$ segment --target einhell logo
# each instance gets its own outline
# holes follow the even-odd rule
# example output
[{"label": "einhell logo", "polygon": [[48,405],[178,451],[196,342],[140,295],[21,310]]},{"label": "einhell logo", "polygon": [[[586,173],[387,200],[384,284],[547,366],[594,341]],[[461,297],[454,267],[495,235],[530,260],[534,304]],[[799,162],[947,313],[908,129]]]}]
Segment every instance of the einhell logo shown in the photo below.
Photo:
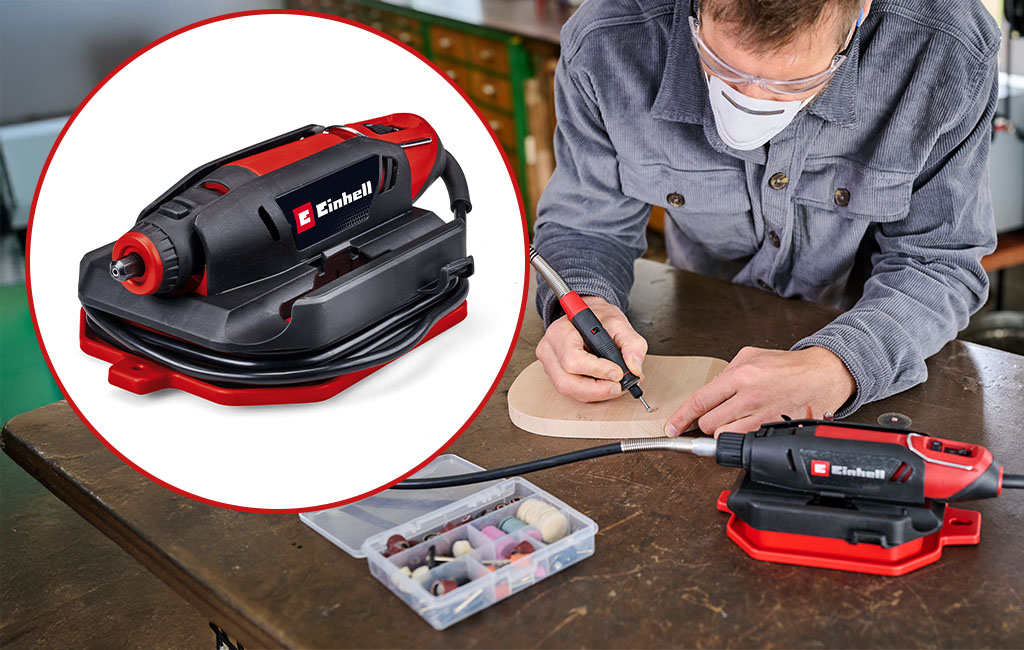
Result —
[{"label": "einhell logo", "polygon": [[830,475],[830,461],[811,460],[811,475],[816,476],[821,476],[826,477]]},{"label": "einhell logo", "polygon": [[313,210],[311,202],[307,202],[293,210],[293,213],[297,232],[300,233],[311,228],[315,225],[315,219],[313,214]]},{"label": "einhell logo", "polygon": [[882,480],[886,479],[886,472],[882,469],[872,469],[866,470],[859,467],[852,468],[847,466],[841,465],[832,466],[829,461],[811,460],[811,475],[823,477],[836,476],[841,476]]},{"label": "einhell logo", "polygon": [[371,195],[372,191],[371,182],[368,180],[363,182],[358,190],[350,193],[342,192],[341,197],[336,199],[331,199],[321,202],[316,205],[316,216],[321,219],[333,211],[360,199]]}]

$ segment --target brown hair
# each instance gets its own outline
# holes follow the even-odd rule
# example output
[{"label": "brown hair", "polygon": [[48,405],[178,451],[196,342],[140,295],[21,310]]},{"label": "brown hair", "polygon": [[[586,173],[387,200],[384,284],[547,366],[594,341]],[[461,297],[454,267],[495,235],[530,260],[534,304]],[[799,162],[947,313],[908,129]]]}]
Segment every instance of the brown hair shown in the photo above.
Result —
[{"label": "brown hair", "polygon": [[717,22],[729,25],[732,36],[743,39],[749,48],[764,48],[773,51],[790,44],[801,30],[815,27],[822,18],[831,19],[839,18],[837,30],[842,33],[836,35],[839,47],[843,45],[851,27],[863,4],[863,0],[701,0],[700,12]]}]

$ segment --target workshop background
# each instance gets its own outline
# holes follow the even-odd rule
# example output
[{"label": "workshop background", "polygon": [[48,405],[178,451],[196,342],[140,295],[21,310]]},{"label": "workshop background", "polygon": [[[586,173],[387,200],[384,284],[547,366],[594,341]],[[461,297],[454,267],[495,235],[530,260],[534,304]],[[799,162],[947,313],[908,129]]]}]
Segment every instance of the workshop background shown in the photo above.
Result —
[{"label": "workshop background", "polygon": [[[288,8],[318,11],[351,18],[391,34],[434,60],[478,105],[501,142],[518,177],[531,223],[537,198],[554,169],[552,77],[558,54],[558,32],[577,4],[552,0],[290,0],[0,0],[0,407],[0,421],[61,398],[39,351],[29,313],[24,279],[24,245],[31,200],[46,156],[69,115],[97,82],[133,52],[166,33],[205,18],[245,9]],[[100,646],[193,647],[210,642],[207,621],[162,583],[20,469],[6,455],[0,454],[0,613],[0,646],[13,648],[33,645],[85,647]],[[993,134],[991,186],[1000,238],[999,250],[984,261],[993,281],[991,299],[960,337],[1024,354],[1024,136],[1024,40],[1008,26],[1001,0],[983,2],[1004,26],[1001,103]],[[661,212],[652,213],[647,257],[664,261]],[[89,219],[87,212],[68,218]]]}]

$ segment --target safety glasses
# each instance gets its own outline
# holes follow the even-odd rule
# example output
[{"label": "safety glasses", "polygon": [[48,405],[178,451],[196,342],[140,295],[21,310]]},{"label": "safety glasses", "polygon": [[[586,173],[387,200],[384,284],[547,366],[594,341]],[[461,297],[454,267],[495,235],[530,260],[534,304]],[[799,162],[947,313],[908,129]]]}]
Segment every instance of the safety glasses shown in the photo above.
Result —
[{"label": "safety glasses", "polygon": [[[827,70],[805,78],[784,81],[764,78],[748,74],[733,67],[723,61],[709,49],[699,35],[700,21],[691,14],[689,21],[693,41],[701,61],[712,74],[729,83],[742,84],[754,84],[769,92],[784,95],[799,95],[818,89],[827,83],[846,59],[846,55],[838,52],[833,58]],[[851,30],[847,40],[852,36],[855,25]]]}]

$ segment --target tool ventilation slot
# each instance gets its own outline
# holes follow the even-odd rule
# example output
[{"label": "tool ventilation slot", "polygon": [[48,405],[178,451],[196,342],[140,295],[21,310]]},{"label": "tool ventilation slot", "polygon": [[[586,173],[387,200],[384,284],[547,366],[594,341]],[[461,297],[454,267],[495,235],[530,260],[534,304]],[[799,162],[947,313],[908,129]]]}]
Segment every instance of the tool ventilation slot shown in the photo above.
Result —
[{"label": "tool ventilation slot", "polygon": [[386,156],[382,158],[382,164],[383,168],[382,172],[381,193],[391,190],[394,187],[397,180],[399,166],[398,161],[394,158]]},{"label": "tool ventilation slot", "polygon": [[913,472],[913,468],[904,463],[902,463],[895,471],[890,479],[892,481],[906,482],[910,477]]},{"label": "tool ventilation slot", "polygon": [[281,236],[275,224],[266,209],[262,205],[258,209],[258,214],[271,237],[275,241],[280,241]]}]

